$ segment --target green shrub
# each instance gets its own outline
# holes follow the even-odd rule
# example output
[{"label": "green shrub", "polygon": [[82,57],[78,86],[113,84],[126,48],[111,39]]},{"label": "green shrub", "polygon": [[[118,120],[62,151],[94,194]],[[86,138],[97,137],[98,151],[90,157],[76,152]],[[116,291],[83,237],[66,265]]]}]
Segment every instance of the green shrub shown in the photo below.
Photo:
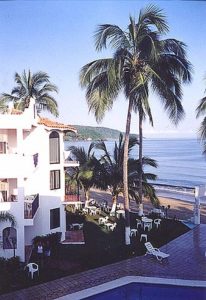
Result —
[{"label": "green shrub", "polygon": [[46,234],[48,235],[37,236],[33,238],[33,245],[36,246],[37,246],[40,241],[44,246],[48,241],[49,243],[51,248],[53,248],[57,247],[61,240],[61,234],[63,233],[59,232],[55,232],[57,233]]},{"label": "green shrub", "polygon": [[1,269],[0,276],[0,292],[3,292],[9,289],[13,283],[13,280],[12,280],[15,273],[19,270],[20,266],[20,258],[17,256],[18,257],[14,257],[7,259],[0,257],[0,271]]}]

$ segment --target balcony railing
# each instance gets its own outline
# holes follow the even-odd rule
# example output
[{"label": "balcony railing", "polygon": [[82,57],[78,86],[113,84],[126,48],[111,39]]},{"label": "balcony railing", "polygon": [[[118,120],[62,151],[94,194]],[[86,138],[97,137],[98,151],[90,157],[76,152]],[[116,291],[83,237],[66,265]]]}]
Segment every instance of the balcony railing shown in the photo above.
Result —
[{"label": "balcony railing", "polygon": [[79,166],[79,162],[77,161],[75,161],[67,159],[63,162],[65,162],[65,164],[69,164],[71,167],[74,166]]},{"label": "balcony railing", "polygon": [[24,203],[24,218],[27,219],[33,219],[34,216],[39,206],[39,194],[36,195],[32,196],[30,196],[26,197],[26,199]]},{"label": "balcony railing", "polygon": [[79,166],[79,162],[77,161],[71,160],[71,156],[69,155],[71,155],[71,151],[64,151],[64,164],[68,165],[66,166],[76,167],[74,166]]},{"label": "balcony railing", "polygon": [[69,195],[65,195],[64,200],[66,202],[75,202],[80,201],[80,196],[77,194],[69,194],[71,195],[67,194]]}]

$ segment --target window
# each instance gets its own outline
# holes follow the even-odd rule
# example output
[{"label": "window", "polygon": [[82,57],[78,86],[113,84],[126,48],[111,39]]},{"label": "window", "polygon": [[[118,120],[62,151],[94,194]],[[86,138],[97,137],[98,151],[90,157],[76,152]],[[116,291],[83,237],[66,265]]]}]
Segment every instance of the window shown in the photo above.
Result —
[{"label": "window", "polygon": [[3,249],[16,249],[17,245],[17,232],[15,228],[11,227],[6,227],[8,228],[4,228],[3,233]]},{"label": "window", "polygon": [[59,138],[59,134],[55,131],[53,131],[49,136],[49,150],[50,160],[50,164],[53,164],[60,163],[60,149]]},{"label": "window", "polygon": [[60,189],[60,170],[54,170],[50,171],[50,190],[59,189]]},{"label": "window", "polygon": [[60,208],[54,208],[56,209],[51,209],[50,212],[50,229],[54,229],[55,228],[60,227]]},{"label": "window", "polygon": [[6,142],[0,142],[0,154],[6,154]]}]

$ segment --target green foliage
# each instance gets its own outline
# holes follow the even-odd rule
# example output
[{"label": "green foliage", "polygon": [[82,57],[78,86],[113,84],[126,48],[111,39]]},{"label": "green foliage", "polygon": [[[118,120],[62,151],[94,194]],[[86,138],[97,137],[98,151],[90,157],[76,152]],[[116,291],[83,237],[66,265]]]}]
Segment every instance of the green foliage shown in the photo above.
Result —
[{"label": "green foliage", "polygon": [[68,150],[70,150],[72,155],[75,161],[79,161],[79,167],[70,167],[67,172],[67,179],[69,184],[74,184],[74,182],[80,187],[84,190],[85,196],[88,201],[89,199],[89,192],[92,187],[97,187],[101,189],[107,188],[105,182],[101,181],[100,179],[101,169],[101,165],[99,161],[95,156],[93,151],[95,144],[91,143],[87,153],[83,147],[70,146]]},{"label": "green foliage", "polygon": [[0,222],[4,222],[8,221],[10,222],[12,227],[16,226],[16,222],[15,218],[11,213],[7,212],[0,212]]},{"label": "green foliage", "polygon": [[16,272],[20,269],[20,258],[18,256],[7,259],[0,257],[0,271],[1,269],[0,276],[0,293],[10,288],[13,283],[13,277]]},{"label": "green foliage", "polygon": [[[203,97],[199,102],[199,104],[196,110],[197,115],[196,116],[198,119],[201,116],[203,116],[203,118],[200,125],[199,132],[199,137],[202,143],[203,147],[203,154],[206,155],[206,97]],[[206,78],[205,76],[205,80],[206,82]],[[206,93],[206,90],[205,91]]]},{"label": "green foliage", "polygon": [[45,242],[49,242],[49,243],[51,247],[51,248],[55,248],[60,243],[61,239],[61,232],[55,232],[57,233],[46,234],[48,235],[37,236],[33,238],[33,245],[36,246],[37,246],[37,245],[40,241],[43,245],[47,243]]},{"label": "green foliage", "polygon": [[[123,166],[124,146],[123,135],[120,133],[118,141],[114,143],[113,153],[109,153],[105,143],[101,142],[96,143],[96,148],[102,151],[102,155],[100,159],[102,166],[102,171],[101,175],[104,180],[109,187],[110,185],[110,189],[112,196],[117,198],[120,193],[123,193]],[[138,141],[135,137],[130,137],[129,141],[128,150],[128,190],[130,199],[134,199],[139,204],[139,197],[138,193],[139,187],[139,174],[141,167],[138,159],[134,159],[130,156],[132,149],[134,152],[134,147],[138,145]],[[156,168],[158,164],[154,160],[144,156],[142,170],[143,168],[143,192],[144,196],[149,198],[153,204],[158,204],[159,202],[154,189],[153,186],[148,183],[148,179],[156,180],[156,175],[149,173],[144,172],[145,165]]]},{"label": "green foliage", "polygon": [[[154,5],[149,5],[145,8],[141,9],[137,18],[129,17],[129,23],[125,31],[118,26],[113,24],[103,24],[98,26],[95,35],[95,46],[97,51],[101,51],[109,48],[112,50],[112,56],[108,58],[98,59],[91,62],[82,67],[80,74],[80,81],[81,87],[86,89],[86,98],[89,110],[94,114],[97,122],[101,122],[107,111],[111,110],[115,101],[122,92],[128,101],[128,109],[126,123],[125,144],[124,159],[123,163],[124,169],[124,195],[125,207],[129,208],[128,185],[128,167],[127,163],[128,159],[127,155],[130,129],[132,112],[133,111],[139,114],[139,125],[140,147],[139,155],[141,166],[142,152],[142,122],[147,118],[153,126],[153,121],[149,98],[150,91],[155,93],[161,101],[163,109],[167,114],[170,120],[176,125],[184,117],[184,110],[182,104],[182,83],[191,83],[191,75],[192,67],[190,63],[187,59],[186,50],[186,45],[182,42],[172,38],[164,39],[169,29],[166,18],[162,10]],[[139,194],[140,202],[142,202],[142,172],[140,169],[139,176]],[[126,217],[128,225],[129,225],[128,217]]]},{"label": "green foliage", "polygon": [[22,75],[15,73],[14,79],[17,85],[12,89],[11,94],[6,93],[2,93],[0,100],[0,110],[4,110],[5,104],[11,101],[14,103],[15,108],[23,110],[29,105],[30,98],[35,99],[36,104],[41,110],[45,110],[49,111],[52,115],[58,116],[58,105],[55,99],[51,94],[53,92],[58,92],[58,88],[50,82],[50,78],[48,74],[44,72],[40,71],[32,74],[30,70],[27,73],[24,69]]}]

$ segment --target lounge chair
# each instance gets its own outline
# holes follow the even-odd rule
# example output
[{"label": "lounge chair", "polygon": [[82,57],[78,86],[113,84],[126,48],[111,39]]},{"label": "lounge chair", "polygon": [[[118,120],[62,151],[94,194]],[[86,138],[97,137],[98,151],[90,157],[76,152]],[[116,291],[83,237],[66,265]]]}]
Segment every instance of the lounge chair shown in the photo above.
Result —
[{"label": "lounge chair", "polygon": [[170,255],[160,251],[158,248],[154,248],[150,242],[146,242],[145,245],[145,246],[147,250],[146,254],[144,255],[150,254],[156,256],[156,258],[160,261],[165,258],[168,258]]}]

